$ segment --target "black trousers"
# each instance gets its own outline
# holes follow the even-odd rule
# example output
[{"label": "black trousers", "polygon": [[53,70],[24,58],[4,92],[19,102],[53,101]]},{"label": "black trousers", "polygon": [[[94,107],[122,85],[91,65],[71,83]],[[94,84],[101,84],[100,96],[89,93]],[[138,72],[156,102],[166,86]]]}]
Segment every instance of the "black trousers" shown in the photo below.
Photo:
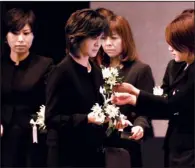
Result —
[{"label": "black trousers", "polygon": [[128,151],[122,148],[107,147],[106,149],[105,147],[105,168],[131,168],[131,161],[130,156]]},{"label": "black trousers", "polygon": [[143,165],[142,160],[141,145],[140,143],[132,140],[122,139],[120,139],[120,147],[121,147],[128,151],[129,152],[130,160],[130,164],[132,168],[137,168],[137,167],[141,168]]},{"label": "black trousers", "polygon": [[4,129],[4,133],[2,138],[1,139],[1,167],[45,167],[46,165],[46,160],[47,150],[45,142],[45,136],[47,135],[38,136],[38,139],[39,143],[37,144],[33,144],[32,141],[32,131],[30,127],[25,129],[26,128],[23,128],[18,125],[11,125],[13,126],[5,127]]},{"label": "black trousers", "polygon": [[165,158],[164,163],[165,167],[174,168],[190,168],[195,167],[194,149],[187,149],[185,150],[165,150],[164,160]]}]

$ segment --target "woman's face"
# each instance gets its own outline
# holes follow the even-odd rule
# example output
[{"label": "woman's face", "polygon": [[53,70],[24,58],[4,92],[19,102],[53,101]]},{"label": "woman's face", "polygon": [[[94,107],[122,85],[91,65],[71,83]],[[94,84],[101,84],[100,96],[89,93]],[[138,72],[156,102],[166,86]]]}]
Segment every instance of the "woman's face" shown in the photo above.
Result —
[{"label": "woman's face", "polygon": [[7,37],[8,44],[12,52],[19,54],[23,54],[29,52],[29,50],[32,44],[34,36],[29,25],[27,24],[19,31],[14,33],[10,32],[8,32]]},{"label": "woman's face", "polygon": [[81,56],[85,56],[94,57],[96,56],[102,44],[102,35],[104,34],[102,34],[96,37],[89,37],[85,39],[81,42],[80,47],[78,52],[80,53],[77,53]]},{"label": "woman's face", "polygon": [[116,57],[120,56],[123,50],[122,45],[122,40],[120,36],[115,32],[114,33],[113,31],[111,36],[103,37],[103,39],[102,46],[105,53],[110,57]]},{"label": "woman's face", "polygon": [[187,59],[189,54],[186,50],[186,52],[180,52],[174,49],[169,45],[169,47],[168,48],[171,54],[174,58],[175,61],[178,62],[187,61]]}]

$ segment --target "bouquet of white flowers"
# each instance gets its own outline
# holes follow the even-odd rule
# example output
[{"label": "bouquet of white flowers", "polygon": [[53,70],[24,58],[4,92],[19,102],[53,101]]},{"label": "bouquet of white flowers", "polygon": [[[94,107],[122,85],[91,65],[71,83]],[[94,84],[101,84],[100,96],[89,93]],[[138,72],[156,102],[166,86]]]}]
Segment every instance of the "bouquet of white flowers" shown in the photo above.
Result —
[{"label": "bouquet of white flowers", "polygon": [[38,129],[41,130],[45,130],[46,126],[45,125],[45,106],[43,105],[41,106],[40,107],[40,111],[38,112],[37,113],[36,119],[32,119],[31,118],[30,123],[32,126],[33,142],[34,143],[38,143],[37,132],[37,126],[38,124]]},{"label": "bouquet of white flowers", "polygon": [[[106,68],[104,66],[102,70],[103,78],[105,82],[103,87],[100,87],[100,92],[103,97],[104,101],[103,105],[101,107],[97,102],[92,108],[92,113],[102,124],[107,119],[109,119],[109,124],[106,134],[107,132],[107,136],[109,136],[115,128],[116,123],[121,120],[124,119],[128,118],[127,117],[120,113],[119,107],[111,103],[111,95],[113,92],[112,90],[116,83],[120,83],[122,82],[122,78],[119,77],[118,69],[116,68]],[[132,125],[131,122],[130,124]]]},{"label": "bouquet of white flowers", "polygon": [[107,67],[109,68],[103,67],[102,68],[102,72],[103,78],[105,82],[104,84],[104,88],[106,92],[106,94],[112,93],[113,86],[117,85],[115,84],[117,83],[121,83],[123,79],[122,77],[119,77],[119,68]]}]

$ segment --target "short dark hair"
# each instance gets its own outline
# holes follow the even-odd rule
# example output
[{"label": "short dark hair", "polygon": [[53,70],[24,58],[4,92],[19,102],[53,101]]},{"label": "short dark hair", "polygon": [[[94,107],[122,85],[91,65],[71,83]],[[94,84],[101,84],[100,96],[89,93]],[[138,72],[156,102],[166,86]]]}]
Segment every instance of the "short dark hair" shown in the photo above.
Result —
[{"label": "short dark hair", "polygon": [[102,32],[106,32],[108,29],[108,24],[107,20],[96,11],[92,9],[81,9],[83,10],[78,10],[71,15],[68,20],[65,27],[66,43],[66,52],[67,54],[70,52],[76,56],[77,49],[80,47],[80,43],[85,39],[89,37],[95,37],[99,36]]},{"label": "short dark hair", "polygon": [[35,20],[35,16],[33,11],[28,9],[14,8],[10,9],[6,14],[5,19],[5,28],[6,34],[9,32],[16,33],[14,32],[20,31],[27,23],[30,27],[32,32],[34,32],[35,26],[34,24]]},{"label": "short dark hair", "polygon": [[109,19],[112,15],[115,15],[114,12],[108,9],[104,8],[100,7],[102,8],[97,8],[96,11],[101,15],[105,17],[107,18],[105,19]]},{"label": "short dark hair", "polygon": [[195,35],[194,17],[195,16],[189,13],[184,13],[179,15],[166,27],[166,29],[165,34],[167,43],[171,46],[176,50],[180,52],[184,52],[188,51],[192,53],[194,53],[195,43],[194,37]]}]

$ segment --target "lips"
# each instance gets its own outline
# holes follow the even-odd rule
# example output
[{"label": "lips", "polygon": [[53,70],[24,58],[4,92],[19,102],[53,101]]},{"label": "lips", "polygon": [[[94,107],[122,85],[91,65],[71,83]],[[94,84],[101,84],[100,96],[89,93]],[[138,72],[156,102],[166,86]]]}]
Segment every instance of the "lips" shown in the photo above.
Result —
[{"label": "lips", "polygon": [[114,50],[106,50],[106,52],[114,52]]},{"label": "lips", "polygon": [[27,46],[24,45],[16,45],[17,48],[23,48]]}]

